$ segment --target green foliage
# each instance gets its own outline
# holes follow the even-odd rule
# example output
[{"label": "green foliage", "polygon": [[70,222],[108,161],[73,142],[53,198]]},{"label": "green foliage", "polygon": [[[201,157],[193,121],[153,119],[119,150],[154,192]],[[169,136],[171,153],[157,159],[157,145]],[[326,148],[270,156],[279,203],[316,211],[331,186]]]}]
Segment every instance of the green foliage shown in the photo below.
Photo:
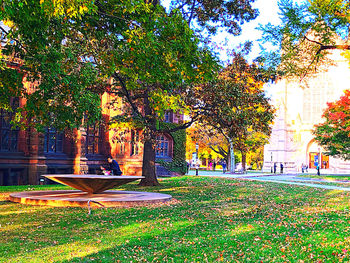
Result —
[{"label": "green foliage", "polygon": [[[115,92],[124,99],[130,110],[123,111],[121,114],[129,117],[131,123],[136,115],[143,120],[142,124],[147,128],[155,130],[155,123],[163,120],[165,111],[172,110],[182,113],[188,111],[188,105],[192,101],[186,101],[186,92],[195,85],[199,85],[215,76],[218,66],[214,57],[206,50],[198,47],[198,40],[179,12],[174,12],[170,15],[166,14],[162,7],[156,6],[151,8],[147,5],[138,7],[139,15],[135,19],[138,25],[124,32],[114,40],[109,40],[113,46],[121,45],[113,50],[108,49],[109,55],[109,65],[103,65],[103,69],[115,79]],[[126,11],[125,15],[132,15]],[[141,112],[141,108],[148,110]],[[124,39],[123,43],[118,39]]]},{"label": "green foliage", "polygon": [[267,143],[267,139],[271,132],[271,125],[274,118],[274,108],[270,105],[270,101],[264,93],[262,88],[264,83],[259,78],[260,69],[255,65],[249,65],[241,54],[235,54],[231,65],[227,66],[221,73],[217,82],[210,85],[205,86],[200,92],[204,94],[204,102],[209,110],[201,120],[204,125],[217,129],[222,136],[224,136],[228,143],[232,142],[234,149],[241,151],[243,153],[253,150]]},{"label": "green foliage", "polygon": [[[170,134],[173,139],[173,152],[172,161],[170,162],[158,159],[159,160],[156,160],[158,163],[166,168],[171,171],[177,172],[181,174],[185,174],[187,170],[186,155],[186,130],[182,129],[175,132],[170,133]],[[163,122],[161,123],[160,124],[160,128],[170,129],[175,127],[179,125],[178,124],[172,123],[167,123]]]},{"label": "green foliage", "polygon": [[271,24],[268,24],[260,28],[263,32],[262,42],[272,44],[275,48],[271,48],[270,44],[267,51],[259,61],[265,63],[265,68],[275,68],[277,74],[289,77],[299,77],[303,78],[307,75],[311,74],[318,70],[322,69],[320,65],[331,62],[329,54],[332,49],[349,50],[349,46],[347,42],[349,31],[349,5],[348,1],[317,0],[305,1],[301,4],[297,4],[292,0],[281,0],[279,4],[281,24],[276,26]]},{"label": "green foliage", "polygon": [[251,21],[257,17],[258,13],[258,9],[253,9],[251,5],[255,0],[238,1],[232,0],[227,1],[213,0],[209,1],[203,0],[172,0],[171,3],[172,10],[178,8],[182,13],[186,21],[190,24],[196,25],[196,30],[202,34],[204,30],[210,34],[215,33],[221,28],[234,35],[239,35],[241,31],[241,25],[245,22]]},{"label": "green foliage", "polygon": [[[8,27],[3,28],[2,38],[5,43],[2,50],[4,61],[0,76],[3,87],[11,87],[8,93],[2,91],[0,98],[14,96],[23,98],[27,101],[23,108],[18,108],[19,113],[26,113],[17,121],[22,121],[27,125],[33,125],[39,128],[46,126],[54,126],[60,129],[78,127],[82,124],[82,120],[86,115],[91,123],[100,119],[100,101],[99,94],[93,87],[97,84],[98,72],[91,62],[82,62],[86,50],[83,44],[77,45],[71,41],[76,37],[74,27],[77,22],[73,17],[79,17],[84,14],[83,10],[79,11],[79,7],[84,1],[75,1],[2,1],[2,8],[0,12],[1,19]],[[14,68],[18,71],[17,75],[24,75],[26,83],[25,89],[19,82],[17,78],[11,78],[5,73]],[[70,20],[62,12],[69,9],[73,13],[69,14]],[[55,5],[52,10],[48,10],[47,4]],[[2,102],[1,107],[7,108]],[[78,13],[74,13],[76,8]],[[85,1],[87,3],[92,1]]]},{"label": "green foliage", "polygon": [[11,97],[16,97],[20,96],[21,92],[23,92],[24,87],[22,82],[23,78],[23,73],[22,73],[15,69],[11,68],[3,68],[0,72],[0,79],[4,81],[0,81],[0,108],[7,109],[5,110],[10,110],[10,105],[9,105]]}]

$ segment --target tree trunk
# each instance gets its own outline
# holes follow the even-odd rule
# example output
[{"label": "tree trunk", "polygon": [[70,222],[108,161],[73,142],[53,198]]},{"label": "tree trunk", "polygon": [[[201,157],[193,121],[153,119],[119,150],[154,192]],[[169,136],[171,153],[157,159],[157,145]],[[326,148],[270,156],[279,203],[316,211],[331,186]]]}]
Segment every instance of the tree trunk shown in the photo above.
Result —
[{"label": "tree trunk", "polygon": [[225,157],[224,155],[224,159],[225,161],[227,166],[226,167],[226,171],[229,171],[230,159],[229,155],[228,153]]},{"label": "tree trunk", "polygon": [[[228,172],[232,172],[231,167],[235,164],[231,162],[232,158],[231,160],[231,150],[229,147],[227,157],[226,156],[227,163],[227,170]],[[233,171],[234,173],[234,168]]]},{"label": "tree trunk", "polygon": [[141,180],[142,181],[138,184],[141,186],[155,186],[160,185],[158,181],[156,176],[155,163],[155,151],[153,141],[151,138],[147,138],[144,143],[143,158],[142,174],[145,178]]},{"label": "tree trunk", "polygon": [[241,152],[242,156],[242,165],[243,171],[246,171],[246,152]]},{"label": "tree trunk", "polygon": [[144,101],[144,112],[149,124],[149,129],[146,129],[144,138],[145,138],[144,144],[143,155],[142,175],[144,177],[139,184],[141,186],[155,186],[160,185],[158,181],[156,176],[155,161],[155,147],[154,147],[156,140],[156,134],[155,132],[156,128],[155,121],[152,117],[154,115],[150,106],[150,102],[149,101],[148,96],[145,96]]}]

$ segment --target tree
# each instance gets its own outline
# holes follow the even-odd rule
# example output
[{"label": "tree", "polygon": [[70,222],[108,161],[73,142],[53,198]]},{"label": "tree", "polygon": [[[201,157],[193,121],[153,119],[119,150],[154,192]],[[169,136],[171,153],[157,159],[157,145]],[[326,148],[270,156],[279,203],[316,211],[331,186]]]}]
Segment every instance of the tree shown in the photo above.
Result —
[{"label": "tree", "polygon": [[249,151],[246,158],[247,164],[249,164],[250,165],[252,170],[261,170],[263,166],[264,160],[264,147],[263,145],[254,150]]},{"label": "tree", "polygon": [[91,11],[89,10],[91,1],[82,0],[64,1],[3,1],[1,3],[0,17],[4,24],[0,25],[2,42],[0,71],[0,107],[10,110],[9,102],[11,97],[20,97],[26,99],[27,103],[22,107],[17,109],[17,124],[28,125],[39,127],[51,125],[61,129],[80,126],[84,116],[88,115],[90,123],[100,118],[100,106],[99,92],[95,87],[98,77],[98,72],[92,63],[81,60],[86,50],[82,45],[78,46],[72,45],[68,37],[74,38],[69,29],[74,20]]},{"label": "tree", "polygon": [[[158,185],[155,173],[155,147],[157,134],[187,128],[202,115],[201,97],[192,96],[206,83],[214,77],[219,67],[215,57],[206,48],[199,48],[200,44],[194,33],[188,25],[194,18],[208,28],[210,20],[221,23],[225,20],[221,15],[230,15],[232,28],[239,28],[233,23],[252,19],[256,14],[248,1],[241,5],[233,6],[231,1],[221,5],[211,5],[205,2],[191,2],[196,9],[191,19],[185,22],[182,15],[177,9],[167,14],[162,6],[158,5],[158,1],[130,0],[89,1],[85,0],[59,1],[48,0],[38,1],[3,0],[0,15],[9,27],[2,27],[3,53],[5,57],[1,74],[2,96],[1,107],[9,109],[8,98],[12,96],[24,97],[28,103],[18,113],[30,120],[31,124],[40,127],[51,125],[61,129],[79,127],[83,119],[92,124],[100,118],[100,95],[108,89],[124,103],[122,114],[112,119],[114,123],[121,123],[144,130],[144,145],[143,174],[146,178],[141,181],[142,185]],[[172,129],[161,129],[159,124],[163,119],[166,110],[171,110],[181,113],[185,113],[192,119]],[[20,84],[23,77],[34,84],[31,89],[26,89]],[[204,16],[200,8],[204,8],[208,14]],[[215,14],[219,7],[220,18]],[[13,61],[17,62],[16,67],[12,65]],[[198,3],[203,6],[197,8]]]},{"label": "tree", "polygon": [[326,104],[329,105],[324,112],[323,117],[326,120],[322,123],[317,125],[316,124],[313,133],[315,136],[315,140],[327,151],[327,155],[338,157],[340,157],[346,160],[350,160],[350,91],[346,89],[345,93],[338,101]]},{"label": "tree", "polygon": [[172,10],[179,9],[183,15],[184,18],[190,25],[193,24],[195,29],[199,32],[207,31],[209,34],[216,33],[218,29],[226,29],[230,34],[239,35],[241,31],[240,25],[256,18],[258,14],[258,9],[253,9],[251,5],[255,0],[246,0],[242,1],[232,0],[228,0],[224,1],[220,0],[214,0],[210,1],[202,0],[171,0],[171,6]]},{"label": "tree", "polygon": [[265,63],[266,68],[270,66],[276,70],[277,74],[289,77],[295,77],[303,78],[307,75],[321,69],[324,63],[332,63],[328,55],[331,51],[338,50],[347,51],[347,56],[349,57],[350,46],[348,42],[349,28],[349,2],[341,0],[337,1],[329,0],[316,0],[306,1],[301,5],[296,4],[291,0],[282,0],[279,3],[281,21],[283,22],[277,26],[270,24],[261,27],[263,34],[263,43],[269,42],[277,48],[272,52],[266,52],[260,61]]},{"label": "tree", "polygon": [[[110,67],[111,63],[103,66],[115,80],[112,90],[116,96],[122,98],[125,106],[121,114],[111,120],[117,124],[126,123],[132,127],[142,127],[144,135],[144,148],[142,175],[146,177],[141,181],[141,185],[158,185],[155,170],[155,149],[157,133],[171,132],[189,127],[198,117],[198,111],[187,106],[195,103],[189,94],[195,87],[213,78],[218,66],[215,59],[208,50],[198,48],[198,42],[179,12],[167,15],[161,6],[146,6],[143,10],[139,9],[141,17],[137,21],[137,26],[123,34],[125,41],[121,47],[114,50],[108,50],[109,54],[113,59],[113,67]],[[192,119],[171,129],[162,129],[159,123],[163,121],[164,114],[168,109],[180,113],[187,113]]]},{"label": "tree", "polygon": [[205,93],[205,100],[206,107],[210,109],[205,114],[201,120],[204,125],[212,126],[220,132],[226,139],[228,144],[233,143],[233,147],[241,152],[242,156],[242,164],[245,169],[245,160],[247,152],[253,150],[267,143],[267,139],[271,132],[271,126],[274,116],[274,108],[269,104],[269,100],[265,95],[262,89],[264,83],[260,78],[265,74],[255,65],[249,65],[241,54],[235,53],[232,64],[223,70],[220,75],[219,80],[215,85],[207,85],[202,93]]},{"label": "tree", "polygon": [[[164,132],[171,132],[189,127],[199,116],[199,112],[187,106],[197,104],[190,95],[192,89],[213,78],[219,67],[216,60],[208,50],[198,47],[198,40],[180,13],[176,10],[169,16],[162,7],[142,0],[134,1],[95,1],[91,7],[86,7],[83,0],[74,1],[84,12],[69,14],[70,4],[64,1],[63,12],[56,12],[55,1],[44,1],[40,3],[34,1],[6,1],[2,17],[9,21],[10,29],[3,34],[6,41],[5,51],[7,62],[3,69],[12,70],[14,76],[9,84],[7,75],[3,74],[3,81],[8,87],[16,87],[12,95],[24,96],[28,100],[24,110],[33,119],[33,123],[42,125],[53,124],[57,127],[79,127],[84,116],[88,116],[87,121],[92,122],[99,118],[99,95],[107,90],[123,100],[123,107],[120,115],[113,118],[112,122],[144,129],[144,149],[142,175],[146,178],[141,181],[141,185],[158,185],[155,173],[155,148],[157,134]],[[182,113],[187,112],[191,120],[171,129],[161,129],[159,124],[163,119],[166,110],[173,110]],[[29,93],[19,85],[14,86],[15,80],[19,80],[24,74],[37,85]],[[11,55],[21,58],[20,71],[9,66]]]},{"label": "tree", "polygon": [[192,153],[196,151],[195,146],[197,142],[199,146],[199,155],[209,157],[209,156],[213,159],[223,158],[228,160],[228,152],[229,146],[224,136],[218,131],[209,125],[205,125],[198,123],[194,123],[191,127],[187,129],[187,138],[186,142],[187,146],[187,155],[188,153],[187,159],[192,159]]}]

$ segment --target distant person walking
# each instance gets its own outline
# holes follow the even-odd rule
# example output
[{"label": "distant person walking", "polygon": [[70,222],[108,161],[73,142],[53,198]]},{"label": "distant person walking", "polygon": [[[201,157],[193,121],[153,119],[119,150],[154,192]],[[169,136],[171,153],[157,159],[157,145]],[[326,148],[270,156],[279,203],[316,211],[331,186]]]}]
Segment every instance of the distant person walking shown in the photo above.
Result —
[{"label": "distant person walking", "polygon": [[316,167],[317,171],[317,175],[320,176],[320,167],[318,163]]},{"label": "distant person walking", "polygon": [[214,161],[213,164],[213,171],[217,170],[216,169],[216,161]]},{"label": "distant person walking", "polygon": [[282,175],[283,173],[283,169],[284,167],[282,162],[280,165],[280,171]]},{"label": "distant person walking", "polygon": [[226,168],[227,166],[225,161],[222,162],[223,173],[227,172],[226,171]]},{"label": "distant person walking", "polygon": [[209,170],[212,170],[213,163],[211,161],[209,164]]},{"label": "distant person walking", "polygon": [[274,174],[276,174],[277,165],[278,164],[274,163],[273,170]]}]

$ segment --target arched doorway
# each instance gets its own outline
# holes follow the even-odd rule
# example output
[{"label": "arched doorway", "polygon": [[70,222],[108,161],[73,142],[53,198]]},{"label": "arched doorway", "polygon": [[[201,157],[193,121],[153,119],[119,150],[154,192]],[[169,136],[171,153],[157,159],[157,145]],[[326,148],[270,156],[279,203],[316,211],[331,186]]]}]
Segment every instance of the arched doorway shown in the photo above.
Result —
[{"label": "arched doorway", "polygon": [[308,167],[312,169],[316,169],[317,165],[319,165],[321,169],[328,169],[329,167],[329,156],[328,156],[323,153],[323,149],[312,139],[308,144],[307,147],[307,153]]}]

